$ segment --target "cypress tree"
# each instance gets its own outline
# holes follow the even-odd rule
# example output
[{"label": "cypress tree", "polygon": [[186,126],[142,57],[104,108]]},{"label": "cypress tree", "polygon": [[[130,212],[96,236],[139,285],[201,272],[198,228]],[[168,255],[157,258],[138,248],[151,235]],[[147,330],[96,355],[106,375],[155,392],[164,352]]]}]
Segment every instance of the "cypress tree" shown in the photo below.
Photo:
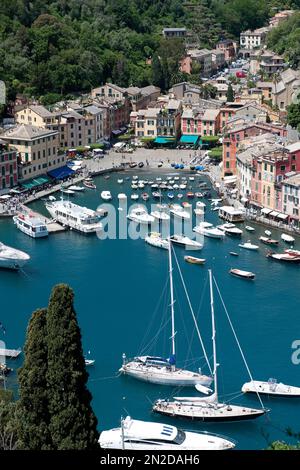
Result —
[{"label": "cypress tree", "polygon": [[165,89],[165,72],[163,69],[160,59],[157,54],[154,54],[152,60],[152,79],[153,85],[157,86],[163,90]]},{"label": "cypress tree", "polygon": [[48,308],[47,321],[48,365],[47,376],[50,419],[49,428],[54,446],[58,450],[79,449],[99,449],[97,427],[97,420],[91,407],[91,401],[92,397],[86,386],[88,375],[86,371],[81,342],[81,336],[73,304],[74,295],[72,289],[63,283],[53,288]]},{"label": "cypress tree", "polygon": [[19,389],[20,399],[18,404],[19,412],[19,424],[18,431],[19,447],[27,449],[41,450],[53,449],[51,438],[48,427],[49,421],[48,401],[46,377],[47,365],[46,321],[46,309],[39,309],[34,312],[31,318],[27,331],[27,336],[24,349],[25,357],[24,364],[18,372],[19,382]]},{"label": "cypress tree", "polygon": [[227,102],[234,102],[234,93],[231,83],[229,83],[226,97]]}]

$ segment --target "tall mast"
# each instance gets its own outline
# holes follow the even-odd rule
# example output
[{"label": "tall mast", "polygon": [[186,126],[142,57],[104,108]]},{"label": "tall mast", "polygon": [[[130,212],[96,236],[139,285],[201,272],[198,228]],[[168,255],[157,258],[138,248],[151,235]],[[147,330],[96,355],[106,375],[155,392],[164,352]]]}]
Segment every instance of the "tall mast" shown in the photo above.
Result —
[{"label": "tall mast", "polygon": [[[170,289],[171,305],[170,303],[171,309],[171,317],[172,331],[171,335],[172,345],[172,354],[175,358],[175,327],[174,306],[174,298],[173,281],[173,277],[172,273],[173,269],[172,264],[172,255],[171,250],[172,250],[170,237],[169,239],[169,251],[168,249],[169,255],[169,271],[170,285]],[[172,370],[175,370],[175,364],[172,364],[171,367]]]},{"label": "tall mast", "polygon": [[217,371],[218,363],[217,365],[216,340],[215,318],[214,309],[214,304],[213,289],[212,276],[212,272],[209,268],[210,295],[211,309],[212,328],[212,332],[213,354],[213,366],[214,388],[214,392],[216,396],[216,400],[218,399],[217,378]]}]

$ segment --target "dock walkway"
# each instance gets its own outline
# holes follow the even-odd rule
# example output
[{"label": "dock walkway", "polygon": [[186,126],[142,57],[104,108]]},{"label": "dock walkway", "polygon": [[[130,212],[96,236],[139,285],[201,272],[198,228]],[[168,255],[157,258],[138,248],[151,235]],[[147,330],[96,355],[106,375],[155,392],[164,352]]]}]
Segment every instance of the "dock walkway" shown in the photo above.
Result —
[{"label": "dock walkway", "polygon": [[23,212],[28,214],[32,214],[33,216],[38,218],[44,221],[47,226],[48,232],[49,234],[54,233],[61,232],[66,230],[66,227],[64,227],[52,219],[49,218],[37,212],[33,211],[25,205],[23,203],[20,207]]}]

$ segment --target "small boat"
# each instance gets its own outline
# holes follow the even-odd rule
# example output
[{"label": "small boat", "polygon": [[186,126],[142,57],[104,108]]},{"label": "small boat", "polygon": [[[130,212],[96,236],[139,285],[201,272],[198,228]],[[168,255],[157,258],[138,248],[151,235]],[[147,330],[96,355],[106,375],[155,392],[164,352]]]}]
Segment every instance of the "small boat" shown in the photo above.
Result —
[{"label": "small boat", "polygon": [[174,197],[174,193],[170,192],[168,192],[167,195],[168,198],[172,200]]},{"label": "small boat", "polygon": [[179,187],[181,190],[185,190],[187,185],[185,184],[180,184]]},{"label": "small boat", "polygon": [[235,276],[242,278],[248,279],[252,279],[252,281],[255,277],[255,274],[251,272],[246,271],[237,269],[230,269],[229,273]]},{"label": "small boat", "polygon": [[258,238],[260,239],[259,240],[263,243],[269,245],[278,245],[279,241],[277,240],[272,239],[267,237],[262,236]]},{"label": "small boat", "polygon": [[146,201],[150,198],[149,197],[148,193],[142,193],[142,195],[141,196],[144,201]]},{"label": "small boat", "polygon": [[107,201],[112,199],[112,196],[110,191],[102,191],[101,193],[101,197],[102,199]]},{"label": "small boat", "polygon": [[116,181],[120,184],[124,183],[123,182],[123,179],[119,179]]},{"label": "small boat", "polygon": [[182,199],[183,198],[183,194],[182,193],[178,193],[177,196],[178,199]]},{"label": "small boat", "polygon": [[239,254],[235,252],[230,252],[229,254],[233,256],[239,256]]},{"label": "small boat", "polygon": [[194,181],[196,179],[192,176],[190,176],[189,179],[190,181]]},{"label": "small boat", "polygon": [[135,175],[131,178],[134,180],[138,180],[138,176],[136,175]]},{"label": "small boat", "polygon": [[69,196],[73,196],[75,195],[75,191],[69,190],[71,189],[66,189],[62,188],[61,190],[60,188],[60,192]]},{"label": "small boat", "polygon": [[192,205],[188,202],[184,201],[183,203],[182,201],[182,207],[187,208],[192,207]]},{"label": "small boat", "polygon": [[205,214],[203,210],[198,208],[195,208],[194,211],[195,215],[198,216],[204,216],[204,214]]},{"label": "small boat", "polygon": [[192,192],[187,192],[187,194],[186,194],[188,198],[194,198],[194,193]]},{"label": "small boat", "polygon": [[272,233],[270,232],[272,231],[267,230],[266,229],[264,233],[269,237],[270,237]]},{"label": "small boat", "polygon": [[149,215],[145,208],[142,206],[138,206],[140,207],[133,207],[127,216],[128,220],[129,219],[136,223],[141,224],[145,224],[147,225],[154,222],[155,218],[151,215]]},{"label": "small boat", "polygon": [[252,381],[244,384],[241,389],[243,393],[256,393],[280,397],[300,398],[300,387],[293,386],[289,385],[286,385],[282,383],[278,383],[276,379],[271,378],[267,381]]},{"label": "small boat", "polygon": [[255,231],[255,228],[252,227],[247,225],[246,227],[245,225],[245,228],[246,230],[251,232]]},{"label": "small boat", "polygon": [[185,256],[184,259],[187,262],[193,264],[201,265],[205,264],[206,260],[205,259],[201,259],[196,257],[189,256]]},{"label": "small boat", "polygon": [[121,420],[121,427],[103,431],[100,433],[99,442],[100,448],[105,449],[136,450],[151,451],[155,450],[164,451],[170,451],[197,450],[225,450],[235,448],[235,443],[226,438],[209,433],[203,432],[187,432],[171,425],[154,422],[148,422],[132,419],[129,415],[126,418]]},{"label": "small boat", "polygon": [[143,189],[145,186],[144,182],[142,181],[141,180],[138,184],[138,188],[141,189]]},{"label": "small boat", "polygon": [[117,197],[118,197],[119,200],[127,200],[127,195],[123,193],[119,193]]},{"label": "small boat", "polygon": [[57,200],[56,199],[54,196],[50,195],[48,199],[48,200],[52,202]]},{"label": "small boat", "polygon": [[153,189],[157,189],[158,188],[158,184],[155,184],[155,183],[151,185],[152,190]]},{"label": "small boat", "polygon": [[198,250],[202,249],[203,245],[193,240],[188,237],[181,235],[173,235],[170,237],[170,241],[175,244],[178,245],[183,246],[187,249],[198,249]]},{"label": "small boat", "polygon": [[137,165],[137,163],[133,162],[129,164],[130,169],[131,168],[135,168]]},{"label": "small boat", "polygon": [[95,360],[87,359],[85,359],[85,365],[88,366],[86,367],[91,366],[95,364]]},{"label": "small boat", "polygon": [[200,192],[195,192],[195,197],[200,198],[204,197],[202,196],[204,195]]},{"label": "small boat", "polygon": [[96,189],[96,186],[91,179],[86,179],[83,181],[83,185],[89,189]]},{"label": "small boat", "polygon": [[246,242],[238,245],[239,247],[245,249],[255,251],[259,249],[259,246],[253,244],[249,241]]},{"label": "small boat", "polygon": [[152,246],[153,246],[164,249],[169,249],[169,242],[161,237],[160,233],[155,232],[151,232],[150,234],[145,237],[145,242]]},{"label": "small boat", "polygon": [[13,217],[13,221],[17,228],[26,234],[34,238],[40,238],[48,236],[48,230],[46,222],[40,218],[31,213],[25,214],[20,213]]},{"label": "small boat", "polygon": [[110,175],[106,175],[105,174],[104,179],[108,180],[106,179],[110,179]]},{"label": "small boat", "polygon": [[298,255],[291,254],[284,252],[286,253],[281,253],[277,254],[271,251],[266,254],[266,257],[274,259],[280,261],[291,263],[296,263],[296,264],[300,263],[300,256]]},{"label": "small boat", "polygon": [[171,206],[170,213],[175,217],[186,219],[190,219],[190,215],[189,212],[185,211],[183,207],[182,208],[179,204],[175,204]]},{"label": "small boat", "polygon": [[73,185],[74,186],[70,186],[69,189],[76,192],[81,192],[85,191],[85,187],[81,186]]},{"label": "small boat", "polygon": [[282,233],[284,234],[281,235],[281,239],[287,243],[291,243],[295,242],[295,238],[294,238],[291,236],[287,234]]},{"label": "small boat", "polygon": [[152,192],[152,197],[156,199],[160,199],[162,196],[163,195],[159,192],[156,191]]},{"label": "small boat", "polygon": [[131,200],[138,200],[139,199],[139,195],[137,194],[132,194],[131,196]]},{"label": "small boat", "polygon": [[235,226],[235,224],[229,223],[224,223],[226,224],[218,225],[217,228],[218,228],[221,230],[222,230],[228,235],[237,236],[241,236],[243,232],[242,230]]},{"label": "small boat", "polygon": [[211,238],[221,239],[225,237],[225,233],[219,229],[212,226],[214,225],[208,222],[202,221],[200,224],[193,228],[194,233],[195,232]]},{"label": "small boat", "polygon": [[138,165],[139,169],[140,168],[144,167],[144,163],[142,162],[141,161]]},{"label": "small boat", "polygon": [[138,185],[134,183],[132,183],[131,186],[132,189],[134,190],[138,189]]}]

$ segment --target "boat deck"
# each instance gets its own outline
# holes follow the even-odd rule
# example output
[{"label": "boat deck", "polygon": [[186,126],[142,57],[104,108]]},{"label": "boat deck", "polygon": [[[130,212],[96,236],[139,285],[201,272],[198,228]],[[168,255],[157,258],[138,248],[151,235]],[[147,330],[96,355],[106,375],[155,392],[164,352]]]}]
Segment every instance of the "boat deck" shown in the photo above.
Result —
[{"label": "boat deck", "polygon": [[29,214],[30,213],[34,215],[36,217],[43,220],[46,223],[48,231],[48,234],[61,232],[66,230],[66,227],[64,227],[58,223],[47,217],[37,212],[33,211],[25,205],[21,205],[21,209],[25,212]]}]

